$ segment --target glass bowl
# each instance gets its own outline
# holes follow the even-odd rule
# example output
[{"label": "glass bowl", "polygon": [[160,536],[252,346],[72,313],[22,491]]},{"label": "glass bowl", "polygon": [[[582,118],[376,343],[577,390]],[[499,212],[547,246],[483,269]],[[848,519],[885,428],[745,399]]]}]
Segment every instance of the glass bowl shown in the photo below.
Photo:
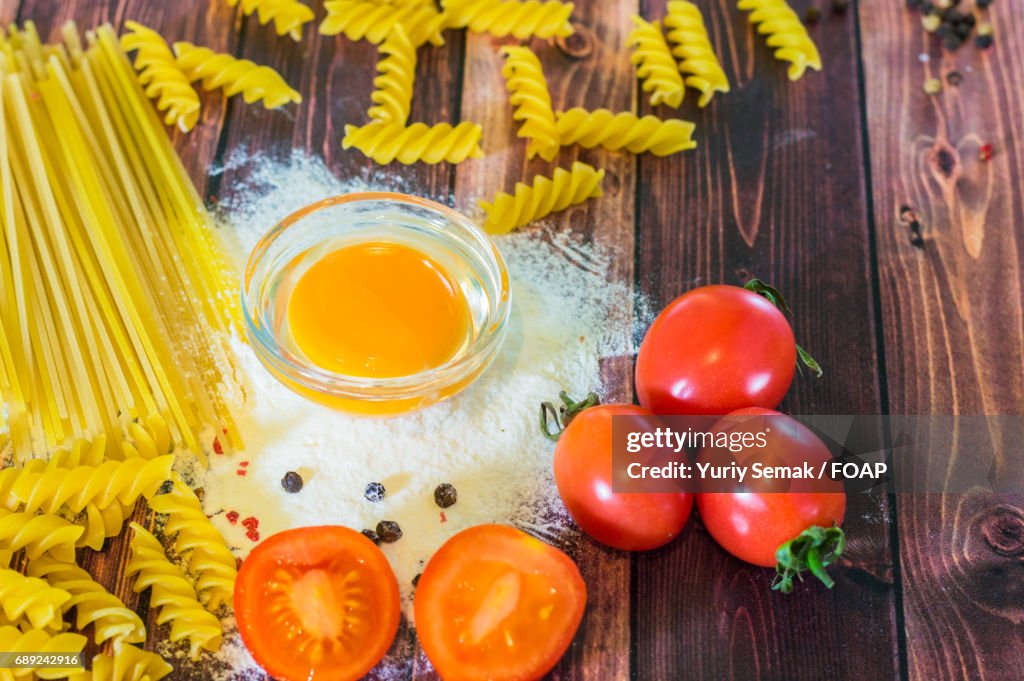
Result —
[{"label": "glass bowl", "polygon": [[[510,308],[510,286],[505,261],[486,235],[470,219],[436,202],[397,193],[372,192],[336,196],[303,208],[280,222],[261,238],[250,255],[242,284],[242,302],[249,341],[262,364],[282,383],[302,396],[337,409],[369,415],[391,415],[421,408],[458,393],[481,375],[494,360],[504,341]],[[393,242],[414,248],[431,257],[461,289],[470,310],[470,333],[458,351],[445,364],[413,374],[390,378],[372,378],[342,375],[313,364],[291,340],[287,326],[286,308],[295,283],[315,261],[339,248],[369,241]]]}]

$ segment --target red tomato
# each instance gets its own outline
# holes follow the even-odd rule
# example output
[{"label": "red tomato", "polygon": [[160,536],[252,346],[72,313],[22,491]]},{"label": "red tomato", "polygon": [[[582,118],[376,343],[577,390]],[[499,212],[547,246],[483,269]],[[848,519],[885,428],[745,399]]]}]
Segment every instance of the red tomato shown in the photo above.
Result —
[{"label": "red tomato", "polygon": [[[840,482],[748,480],[744,482],[744,493],[701,493],[697,495],[697,507],[704,525],[717,543],[734,556],[754,565],[772,567],[777,565],[779,548],[813,527],[828,529],[842,524],[846,505],[846,497]],[[715,429],[759,433],[764,433],[766,444],[764,448],[753,446],[734,453],[726,449],[704,448],[697,461],[719,463],[734,458],[738,463],[759,461],[767,465],[795,466],[807,462],[814,468],[832,457],[828,449],[814,433],[794,419],[769,409],[751,408],[737,411],[720,421]],[[841,553],[845,540],[831,532],[819,548],[823,555],[830,549],[838,548],[832,558]],[[823,579],[828,586],[832,580]]]},{"label": "red tomato", "polygon": [[668,305],[654,321],[641,344],[636,363],[636,387],[640,403],[657,414],[702,415],[723,415],[745,407],[774,408],[781,402],[792,381],[796,365],[796,343],[791,327],[781,311],[761,295],[740,287],[713,284],[691,290]]},{"label": "red tomato", "polygon": [[657,417],[645,409],[632,405],[618,404],[592,407],[575,416],[560,436],[554,454],[554,476],[561,497],[570,515],[583,531],[601,543],[623,550],[634,551],[650,550],[666,544],[681,532],[690,514],[693,503],[692,495],[687,493],[612,493],[613,470],[612,453],[612,417],[617,416],[630,416],[638,420],[635,429],[654,428]]},{"label": "red tomato", "polygon": [[514,528],[500,525],[483,525],[464,530],[447,541],[429,561],[418,582],[414,602],[417,636],[428,658],[445,681],[533,681],[544,676],[564,654],[580,625],[586,602],[586,588],[578,570],[570,558],[557,549]]},{"label": "red tomato", "polygon": [[340,526],[298,528],[275,534],[257,546],[243,563],[235,585],[234,606],[239,633],[254,659],[268,674],[281,681],[305,681],[316,678],[337,681],[357,681],[373,668],[387,652],[397,632],[400,608],[399,591],[395,576],[381,550],[359,532]]}]

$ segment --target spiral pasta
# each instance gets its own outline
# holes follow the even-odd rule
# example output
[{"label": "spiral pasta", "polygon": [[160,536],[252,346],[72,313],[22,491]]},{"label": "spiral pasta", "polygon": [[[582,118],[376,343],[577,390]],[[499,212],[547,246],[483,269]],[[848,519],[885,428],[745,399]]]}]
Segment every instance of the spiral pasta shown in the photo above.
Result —
[{"label": "spiral pasta", "polygon": [[380,47],[379,52],[387,56],[378,61],[377,68],[379,74],[374,80],[375,89],[370,95],[374,104],[367,113],[372,120],[391,123],[405,124],[410,113],[417,59],[415,49],[402,25],[397,24]]},{"label": "spiral pasta", "polygon": [[273,109],[291,102],[301,103],[302,99],[300,93],[290,87],[274,69],[243,59],[239,59],[227,54],[215,52],[208,48],[196,46],[186,42],[175,42],[174,47],[178,65],[190,81],[201,80],[204,89],[208,91],[221,88],[228,97],[241,94],[246,104],[262,100],[265,109]]},{"label": "spiral pasta", "polygon": [[698,105],[705,108],[716,92],[725,93],[731,91],[728,80],[711,45],[701,12],[697,6],[687,0],[669,0],[664,21],[668,39],[674,46],[671,53],[679,60],[679,70],[686,75],[685,84],[701,92]]},{"label": "spiral pasta", "polygon": [[112,654],[100,654],[92,657],[91,670],[77,673],[69,677],[73,681],[158,681],[172,672],[174,668],[158,654],[130,645],[116,646]]},{"label": "spiral pasta", "polygon": [[75,542],[83,532],[83,528],[77,526],[62,518],[49,514],[35,515],[31,513],[0,510],[0,551],[17,551],[24,548],[29,559],[34,559],[46,553],[58,560],[72,563],[75,559]]},{"label": "spiral pasta", "polygon": [[193,660],[197,660],[202,649],[215,652],[219,649],[222,639],[221,625],[217,617],[205,610],[197,598],[196,592],[183,570],[168,559],[159,541],[137,523],[131,523],[134,534],[131,543],[131,556],[126,567],[126,575],[136,575],[134,590],[138,593],[148,588],[152,589],[150,600],[151,607],[158,608],[157,624],[171,623],[170,641],[177,642],[187,639],[190,645],[190,655]]},{"label": "spiral pasta", "polygon": [[174,536],[174,551],[187,557],[189,571],[197,577],[197,591],[205,595],[207,608],[212,611],[224,603],[231,603],[237,573],[236,560],[219,531],[211,523],[195,494],[179,477],[175,476],[171,492],[153,497],[149,504],[154,511],[168,516],[164,530],[167,536]]},{"label": "spiral pasta", "polygon": [[443,161],[458,163],[470,158],[479,158],[484,155],[478,144],[483,131],[478,124],[463,122],[454,127],[446,123],[429,126],[419,122],[407,127],[399,124],[373,122],[361,127],[346,125],[342,145],[344,149],[355,148],[379,164],[386,164],[396,160],[404,165],[421,161],[432,165]]},{"label": "spiral pasta", "polygon": [[61,630],[63,625],[62,608],[71,598],[71,594],[64,590],[35,577],[27,577],[14,570],[8,569],[0,569],[0,609],[7,624],[19,625],[24,619],[31,628]]},{"label": "spiral pasta", "polygon": [[448,16],[448,26],[454,28],[468,27],[473,32],[490,34],[498,37],[513,36],[517,39],[563,37],[573,34],[574,30],[569,20],[574,8],[574,4],[553,0],[540,1],[535,0],[442,0],[442,6]]},{"label": "spiral pasta", "polygon": [[108,460],[97,466],[78,466],[74,468],[58,468],[43,472],[25,470],[12,485],[12,492],[15,498],[24,505],[24,510],[30,512],[56,513],[66,506],[73,514],[81,513],[90,503],[102,511],[116,502],[131,505],[140,497],[152,498],[163,482],[169,479],[174,455],[165,455],[152,459],[136,458],[119,461]]},{"label": "spiral pasta", "polygon": [[419,46],[426,42],[439,46],[444,44],[443,32],[447,19],[446,15],[438,12],[431,3],[419,3],[409,2],[398,4],[379,3],[372,0],[328,0],[324,4],[327,15],[318,28],[321,34],[331,36],[343,33],[350,40],[365,39],[374,44],[380,44],[398,23],[404,26],[413,45]]},{"label": "spiral pasta", "polygon": [[632,18],[634,26],[626,41],[633,46],[632,62],[637,66],[637,76],[644,81],[642,91],[651,93],[649,102],[653,106],[664,104],[677,109],[684,99],[685,87],[676,62],[662,33],[660,24],[648,22],[635,14]]},{"label": "spiral pasta", "polygon": [[314,19],[314,13],[311,8],[297,0],[227,0],[229,6],[235,7],[241,2],[242,12],[246,15],[250,15],[256,12],[260,24],[264,25],[273,20],[277,35],[281,36],[288,34],[296,41],[301,40],[304,25]]},{"label": "spiral pasta", "polygon": [[121,442],[121,451],[124,458],[140,457],[150,459],[162,454],[168,454],[174,451],[170,432],[164,419],[158,415],[153,415],[146,419],[145,425],[132,421],[127,427],[129,439]]},{"label": "spiral pasta", "polygon": [[[9,653],[62,654],[81,653],[88,640],[82,635],[70,633],[62,633],[52,634],[44,630],[34,629],[23,631],[11,625],[0,626],[0,650]],[[68,677],[68,668],[41,668],[22,667],[14,669],[5,669],[0,673],[4,679],[62,679]]]},{"label": "spiral pasta", "polygon": [[590,111],[580,108],[574,108],[557,115],[556,124],[563,145],[577,144],[585,148],[601,147],[605,149],[615,151],[624,149],[632,153],[649,152],[657,156],[664,156],[696,147],[696,142],[691,138],[696,126],[692,122],[676,119],[661,120],[654,116],[639,117],[631,112],[614,113],[606,109]]},{"label": "spiral pasta", "polygon": [[199,95],[175,63],[174,55],[160,34],[145,26],[133,21],[126,21],[125,26],[131,31],[121,37],[122,48],[128,51],[138,50],[135,62],[139,82],[143,85],[146,96],[157,100],[156,107],[165,113],[165,124],[178,126],[184,133],[190,131],[198,120],[200,105]]},{"label": "spiral pasta", "polygon": [[532,184],[517,183],[513,195],[500,191],[492,203],[481,201],[480,205],[487,215],[483,228],[490,233],[505,233],[568,207],[603,195],[601,185],[605,172],[581,162],[574,162],[570,172],[560,168],[555,170],[553,177],[536,176]]},{"label": "spiral pasta", "polygon": [[88,572],[75,564],[58,561],[46,555],[29,562],[25,571],[29,576],[45,580],[52,586],[69,594],[69,598],[63,605],[62,612],[75,608],[75,627],[80,630],[93,624],[95,643],[101,645],[110,639],[117,645],[125,643],[138,643],[146,640],[146,631],[141,618],[118,598],[92,579]]},{"label": "spiral pasta", "polygon": [[516,107],[512,118],[522,122],[517,136],[529,139],[527,154],[530,159],[539,154],[545,161],[551,161],[558,152],[561,145],[556,126],[550,95],[540,61],[534,52],[525,46],[504,46],[500,52],[507,58],[502,70],[510,96],[511,104]]},{"label": "spiral pasta", "polygon": [[776,59],[790,62],[787,74],[790,80],[795,81],[803,76],[808,67],[820,72],[822,65],[820,55],[817,48],[795,11],[783,0],[739,0],[738,7],[744,10],[751,10],[749,21],[756,25],[759,33],[768,35],[766,43],[775,49],[774,55]]}]

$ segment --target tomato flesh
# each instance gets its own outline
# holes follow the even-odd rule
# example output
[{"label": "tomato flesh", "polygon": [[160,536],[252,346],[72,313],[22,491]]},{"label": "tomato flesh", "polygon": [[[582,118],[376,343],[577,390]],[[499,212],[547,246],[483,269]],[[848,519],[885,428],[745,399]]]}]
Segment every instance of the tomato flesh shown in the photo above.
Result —
[{"label": "tomato flesh", "polygon": [[531,681],[543,677],[557,662],[571,643],[583,616],[587,592],[576,565],[561,551],[516,529],[499,525],[484,525],[467,529],[450,538],[429,561],[417,584],[414,604],[417,635],[425,653],[444,681]]},{"label": "tomato flesh", "polygon": [[[806,485],[794,484],[791,491],[777,491],[777,482],[762,481],[741,493],[698,493],[696,502],[701,519],[708,532],[722,548],[743,561],[763,567],[776,566],[776,552],[782,544],[795,538],[811,526],[829,527],[842,524],[845,515],[846,497],[839,482],[823,487],[819,481],[813,491],[800,489]],[[737,410],[728,418],[749,417],[738,427],[734,419],[728,428],[762,432],[768,427],[767,447],[722,453],[739,461],[751,456],[776,464],[793,466],[808,462],[815,468],[831,457],[830,452],[814,433],[794,419],[772,410],[757,408]],[[706,448],[698,457],[699,462],[708,462],[715,452]]]},{"label": "tomato flesh", "polygon": [[741,287],[714,284],[691,290],[670,303],[653,322],[639,349],[636,365],[636,388],[641,405],[659,415],[723,415],[745,407],[774,408],[781,402],[793,379],[796,365],[796,343],[791,327],[782,313],[764,297]]},{"label": "tomato flesh", "polygon": [[304,681],[317,678],[345,681],[361,679],[387,652],[397,632],[400,606],[398,584],[382,551],[363,535],[343,526],[295,528],[272,536],[257,546],[243,563],[236,582],[234,602],[239,631],[249,651],[264,670],[281,681]]},{"label": "tomato flesh", "polygon": [[633,405],[615,404],[593,407],[578,414],[560,436],[554,455],[554,477],[561,497],[571,517],[582,530],[599,542],[618,549],[632,551],[650,550],[666,544],[681,532],[692,510],[693,496],[687,493],[613,493],[612,423],[615,417],[629,418],[631,431],[653,430],[658,418],[647,410]]}]

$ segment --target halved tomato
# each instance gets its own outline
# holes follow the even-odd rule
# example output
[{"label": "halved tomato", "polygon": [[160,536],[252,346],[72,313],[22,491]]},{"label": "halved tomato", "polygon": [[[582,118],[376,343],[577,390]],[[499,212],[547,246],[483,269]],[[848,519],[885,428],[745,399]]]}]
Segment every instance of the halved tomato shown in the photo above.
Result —
[{"label": "halved tomato", "polygon": [[545,675],[564,654],[579,627],[586,603],[586,589],[577,567],[569,557],[557,549],[517,529],[500,525],[481,525],[464,530],[447,541],[429,561],[417,584],[414,604],[417,634],[424,651],[444,681],[533,681]]},{"label": "halved tomato", "polygon": [[399,589],[393,571],[379,548],[359,532],[340,526],[294,528],[269,537],[252,551],[238,572],[233,603],[241,638],[256,661],[267,673],[281,681],[306,681],[310,679],[330,679],[334,681],[357,681],[373,668],[388,651],[397,631],[400,611]]}]

